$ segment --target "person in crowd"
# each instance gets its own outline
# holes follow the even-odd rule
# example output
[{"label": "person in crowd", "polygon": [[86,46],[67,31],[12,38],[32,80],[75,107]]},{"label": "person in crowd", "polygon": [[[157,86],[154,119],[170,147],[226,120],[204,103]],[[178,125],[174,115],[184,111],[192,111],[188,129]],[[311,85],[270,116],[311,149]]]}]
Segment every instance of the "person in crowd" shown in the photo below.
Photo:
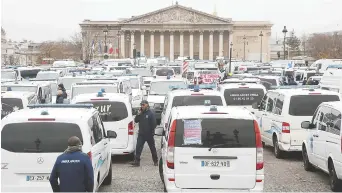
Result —
[{"label": "person in crowd", "polygon": [[57,93],[56,102],[57,104],[61,104],[65,101],[63,100],[68,98],[67,97],[66,89],[65,89],[63,84],[59,84],[58,86]]},{"label": "person in crowd", "polygon": [[306,85],[307,83],[307,78],[305,76],[304,79],[302,83],[302,85]]},{"label": "person in crowd", "polygon": [[141,107],[138,114],[135,118],[135,122],[140,124],[139,125],[139,132],[137,140],[136,149],[136,153],[134,162],[132,164],[133,166],[138,167],[140,166],[140,158],[145,142],[147,142],[151,151],[153,161],[155,166],[158,166],[158,159],[157,152],[156,150],[154,137],[156,125],[156,120],[154,112],[150,109],[148,101],[144,100],[140,103]]},{"label": "person in crowd", "polygon": [[68,147],[62,155],[58,156],[56,161],[54,165],[49,179],[53,192],[93,192],[94,186],[94,175],[91,160],[88,155],[82,152],[82,144],[79,138],[75,136],[68,138]]}]

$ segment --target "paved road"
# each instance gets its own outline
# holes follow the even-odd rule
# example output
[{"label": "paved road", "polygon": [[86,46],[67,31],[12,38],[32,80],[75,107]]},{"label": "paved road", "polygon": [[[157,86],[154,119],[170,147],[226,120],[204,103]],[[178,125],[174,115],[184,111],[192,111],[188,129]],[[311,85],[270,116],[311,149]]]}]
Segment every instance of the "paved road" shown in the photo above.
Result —
[{"label": "paved road", "polygon": [[[271,192],[327,192],[331,192],[328,182],[328,176],[322,172],[318,171],[314,172],[307,172],[303,169],[302,164],[301,154],[293,153],[286,155],[284,159],[276,159],[272,153],[272,149],[267,146],[264,150],[265,172],[265,184],[264,191]],[[146,143],[144,149],[142,157],[141,167],[138,168],[130,167],[128,158],[121,156],[114,157],[113,164],[113,181],[111,186],[104,186],[100,188],[100,191],[107,192],[163,192],[163,185],[159,178],[158,167],[153,166],[153,164],[150,151]],[[156,137],[157,150],[160,152],[160,137]]]}]

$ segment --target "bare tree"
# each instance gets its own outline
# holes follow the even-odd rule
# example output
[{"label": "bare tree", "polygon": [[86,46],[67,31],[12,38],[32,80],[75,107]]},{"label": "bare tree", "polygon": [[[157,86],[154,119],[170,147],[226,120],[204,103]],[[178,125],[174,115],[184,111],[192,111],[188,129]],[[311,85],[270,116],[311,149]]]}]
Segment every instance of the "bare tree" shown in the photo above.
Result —
[{"label": "bare tree", "polygon": [[326,33],[324,34],[314,34],[308,38],[308,47],[312,57],[319,59],[322,58],[342,58],[342,34],[334,33],[332,34]]}]

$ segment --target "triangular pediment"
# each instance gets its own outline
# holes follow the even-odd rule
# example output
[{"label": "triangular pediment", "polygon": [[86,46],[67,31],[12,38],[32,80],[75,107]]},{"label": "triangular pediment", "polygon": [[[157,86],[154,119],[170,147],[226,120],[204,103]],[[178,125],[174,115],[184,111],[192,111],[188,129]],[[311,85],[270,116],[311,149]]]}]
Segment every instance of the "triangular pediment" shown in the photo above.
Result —
[{"label": "triangular pediment", "polygon": [[123,21],[122,23],[129,24],[227,24],[231,23],[231,20],[222,18],[209,14],[195,10],[194,9],[178,5],[174,5],[169,7],[139,16]]}]

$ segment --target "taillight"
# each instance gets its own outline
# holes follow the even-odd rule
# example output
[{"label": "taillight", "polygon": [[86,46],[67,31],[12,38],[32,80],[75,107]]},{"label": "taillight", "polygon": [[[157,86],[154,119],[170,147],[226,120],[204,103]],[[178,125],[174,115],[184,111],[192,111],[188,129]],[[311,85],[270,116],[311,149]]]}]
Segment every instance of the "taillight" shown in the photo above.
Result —
[{"label": "taillight", "polygon": [[94,98],[96,99],[91,99],[91,101],[99,101],[108,100],[110,99],[102,98]]},{"label": "taillight", "polygon": [[262,142],[261,135],[258,123],[254,119],[254,127],[256,139],[256,170],[260,170],[263,169],[264,164],[263,159],[263,147]]},{"label": "taillight", "polygon": [[87,153],[87,154],[91,161],[92,159],[92,152],[91,151]]},{"label": "taillight", "polygon": [[176,124],[177,123],[175,119],[172,123],[170,130],[168,142],[167,155],[167,167],[171,169],[174,169],[174,156],[175,140]]},{"label": "taillight", "polygon": [[128,125],[128,135],[134,135],[134,128],[133,121],[131,121]]},{"label": "taillight", "polygon": [[282,133],[290,133],[290,124],[286,122],[282,122]]}]

